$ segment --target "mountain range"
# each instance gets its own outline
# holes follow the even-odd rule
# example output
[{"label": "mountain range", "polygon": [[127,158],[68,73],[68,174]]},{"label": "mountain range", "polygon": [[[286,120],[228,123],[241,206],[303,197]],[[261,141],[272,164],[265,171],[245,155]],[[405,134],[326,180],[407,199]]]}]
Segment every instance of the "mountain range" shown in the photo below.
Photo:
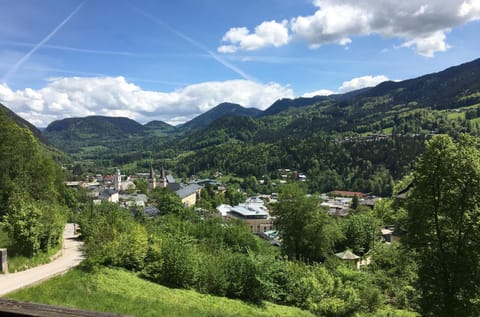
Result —
[{"label": "mountain range", "polygon": [[322,133],[334,139],[362,139],[369,135],[414,135],[434,133],[446,133],[453,134],[463,131],[478,135],[480,130],[480,58],[471,62],[449,68],[440,72],[398,82],[388,81],[375,86],[342,94],[278,100],[264,111],[232,103],[222,103],[182,125],[175,127],[161,121],[153,121],[144,125],[127,118],[93,116],[81,118],[69,118],[52,122],[42,133],[30,124],[2,106],[3,111],[7,112],[18,124],[31,130],[34,135],[44,142],[49,142],[77,159],[89,159],[102,161],[101,165],[126,164],[148,155],[160,159],[177,160],[180,156],[184,162],[186,152],[191,160],[197,160],[195,170],[203,168],[199,162],[201,153],[212,153],[232,142],[240,142],[246,146],[269,147],[287,142],[298,144],[311,140]]}]

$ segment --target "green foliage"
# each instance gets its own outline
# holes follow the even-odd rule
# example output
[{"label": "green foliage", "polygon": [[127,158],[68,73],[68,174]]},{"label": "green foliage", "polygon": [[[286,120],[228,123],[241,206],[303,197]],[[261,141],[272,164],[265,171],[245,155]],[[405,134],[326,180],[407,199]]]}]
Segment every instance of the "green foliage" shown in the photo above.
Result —
[{"label": "green foliage", "polygon": [[133,270],[139,270],[143,268],[148,248],[148,237],[145,228],[140,224],[135,222],[127,210],[121,208],[114,204],[105,203],[94,207],[92,215],[85,211],[80,218],[80,224],[85,241],[85,251],[87,258],[85,265],[90,267],[94,267],[100,265],[124,267]]},{"label": "green foliage", "polygon": [[340,245],[340,249],[350,249],[357,254],[363,254],[369,251],[376,240],[378,241],[379,232],[378,228],[379,224],[376,218],[369,212],[355,212],[349,215],[339,223],[343,234],[344,238]]},{"label": "green foliage", "polygon": [[154,273],[156,277],[155,282],[172,287],[189,288],[193,287],[196,283],[200,264],[198,261],[197,250],[195,245],[180,237],[164,237],[161,241],[160,254],[161,264],[153,262],[153,265],[147,266],[147,270],[143,275],[148,278]]},{"label": "green foliage", "polygon": [[478,288],[480,273],[478,264],[480,260],[480,154],[478,147],[478,139],[463,135],[455,143],[449,136],[438,136],[427,142],[425,152],[417,162],[414,174],[414,188],[407,205],[408,215],[408,245],[417,252],[417,259],[419,266],[418,288],[421,293],[420,305],[425,316],[478,316],[480,307],[476,300],[480,295]]},{"label": "green foliage", "polygon": [[371,272],[375,283],[385,296],[389,304],[395,307],[403,309],[416,310],[419,295],[415,286],[417,279],[417,268],[416,257],[414,251],[410,250],[399,244],[381,244],[376,246],[371,254],[371,263],[368,267],[368,271]]},{"label": "green foliage", "polygon": [[7,213],[4,217],[4,223],[5,229],[8,233],[12,246],[22,254],[29,256],[31,256],[40,250],[40,223],[41,211],[32,203],[26,200],[24,195],[14,194],[9,200],[9,207]]},{"label": "green foliage", "polygon": [[143,194],[147,194],[148,192],[148,184],[146,180],[142,179],[137,179],[133,181],[135,182],[134,183],[136,187],[136,188],[139,192]]},{"label": "green foliage", "polygon": [[149,198],[153,203],[160,211],[162,215],[172,214],[181,217],[187,216],[187,211],[182,202],[180,198],[173,192],[167,188],[156,188],[150,193]]},{"label": "green foliage", "polygon": [[274,206],[275,226],[280,232],[282,239],[282,250],[284,254],[293,259],[317,262],[322,261],[333,252],[334,245],[342,237],[342,233],[333,219],[329,217],[325,211],[319,207],[320,202],[317,198],[311,197],[307,197],[305,192],[302,188],[295,184],[288,184],[282,188],[280,195],[280,201]]},{"label": "green foliage", "polygon": [[50,205],[43,203],[35,203],[25,194],[14,193],[10,198],[7,213],[4,217],[4,230],[8,233],[11,245],[18,254],[27,256],[31,256],[40,251],[46,252],[57,245],[61,242],[65,221],[65,217],[61,211],[54,205]]},{"label": "green foliage", "polygon": [[11,246],[18,255],[31,256],[40,251],[46,252],[57,246],[61,239],[65,221],[65,216],[61,207],[67,200],[63,183],[63,174],[60,169],[39,145],[30,130],[22,128],[12,121],[4,111],[0,108],[0,124],[2,128],[0,132],[0,181],[0,216],[4,222],[4,229],[8,234]]},{"label": "green foliage", "polygon": [[38,285],[7,295],[8,298],[24,301],[48,304],[52,305],[74,307],[87,310],[109,312],[134,316],[156,317],[160,316],[201,317],[247,316],[258,317],[276,316],[283,317],[291,316],[300,317],[314,317],[311,313],[292,307],[281,306],[266,302],[260,306],[248,304],[241,301],[201,294],[191,290],[170,289],[144,280],[129,272],[112,269],[103,268],[94,272],[87,272],[77,269],[71,271],[64,275],[56,277]]}]

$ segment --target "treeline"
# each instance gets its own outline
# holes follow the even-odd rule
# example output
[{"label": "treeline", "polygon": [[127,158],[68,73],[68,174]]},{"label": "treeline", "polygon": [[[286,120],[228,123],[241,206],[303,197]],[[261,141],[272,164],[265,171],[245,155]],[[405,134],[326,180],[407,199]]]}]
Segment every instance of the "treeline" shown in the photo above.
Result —
[{"label": "treeline", "polygon": [[62,170],[55,163],[47,152],[38,142],[29,130],[20,127],[11,120],[4,112],[0,110],[0,165],[0,220],[10,239],[11,254],[18,253],[22,255],[30,256],[40,251],[47,251],[51,248],[57,246],[61,239],[66,217],[65,205],[70,202],[68,197],[73,199],[73,195],[67,191],[63,183],[64,178]]}]

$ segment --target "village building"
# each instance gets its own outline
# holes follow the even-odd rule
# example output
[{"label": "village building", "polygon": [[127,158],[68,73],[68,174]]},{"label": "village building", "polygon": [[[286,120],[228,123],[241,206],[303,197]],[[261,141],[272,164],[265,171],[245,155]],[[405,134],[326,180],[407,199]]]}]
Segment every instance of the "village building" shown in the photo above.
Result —
[{"label": "village building", "polygon": [[252,232],[256,234],[274,230],[273,218],[270,215],[268,208],[264,204],[263,200],[262,200],[257,197],[251,197],[244,203],[240,204],[236,206],[225,205],[221,205],[217,207],[217,211],[223,218],[230,219],[240,219],[246,223],[250,228]]},{"label": "village building", "polygon": [[156,188],[167,188],[171,190],[177,194],[181,199],[183,204],[187,207],[191,207],[195,206],[197,202],[200,198],[200,194],[202,186],[195,184],[184,184],[176,182],[175,178],[171,175],[167,175],[162,165],[160,173],[160,177],[157,182],[155,173],[153,168],[151,168],[148,181],[149,181],[149,189],[150,191]]},{"label": "village building", "polygon": [[335,253],[335,256],[343,261],[344,261],[351,264],[354,268],[360,269],[360,264],[361,260],[360,257],[349,250],[345,250],[345,251],[337,253]]},{"label": "village building", "polygon": [[200,193],[202,188],[200,185],[195,184],[191,184],[181,188],[175,192],[180,198],[181,199],[183,204],[187,207],[191,207],[195,206],[200,197]]},{"label": "village building", "polygon": [[119,201],[119,192],[113,189],[105,189],[99,192],[98,200],[103,201],[111,202],[114,203],[118,203]]}]

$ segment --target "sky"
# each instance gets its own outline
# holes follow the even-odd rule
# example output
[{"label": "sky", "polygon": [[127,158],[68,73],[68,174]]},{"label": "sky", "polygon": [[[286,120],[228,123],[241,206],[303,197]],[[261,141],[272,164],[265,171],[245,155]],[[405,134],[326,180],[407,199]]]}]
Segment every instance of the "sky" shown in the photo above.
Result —
[{"label": "sky", "polygon": [[146,0],[0,0],[0,102],[38,127],[46,127],[50,122],[68,117],[81,117],[91,115],[124,116],[143,123],[158,119],[175,125],[183,123],[223,102],[232,102],[265,110],[277,99],[340,93],[375,85],[386,80],[403,80],[442,70],[480,57],[480,0],[254,0],[182,0],[168,1]]}]

